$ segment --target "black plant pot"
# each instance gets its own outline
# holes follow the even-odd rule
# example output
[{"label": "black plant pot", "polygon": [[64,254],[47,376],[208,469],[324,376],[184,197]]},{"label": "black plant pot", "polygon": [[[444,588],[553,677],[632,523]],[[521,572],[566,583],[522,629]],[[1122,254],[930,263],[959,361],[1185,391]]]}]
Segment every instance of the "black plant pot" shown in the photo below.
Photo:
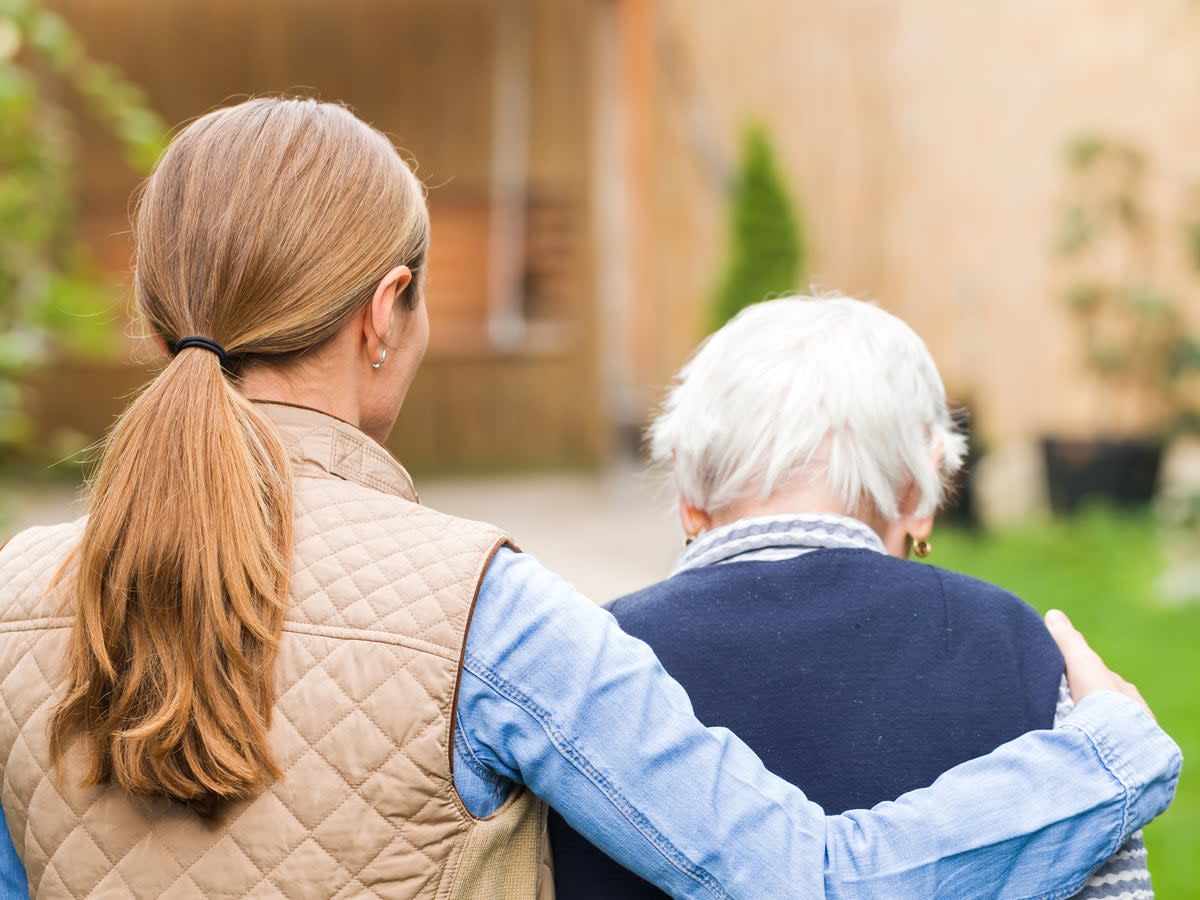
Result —
[{"label": "black plant pot", "polygon": [[1119,508],[1135,508],[1150,504],[1156,493],[1164,446],[1160,440],[1125,439],[1069,440],[1046,438],[1042,441],[1051,510],[1058,515],[1074,515],[1087,500],[1101,500]]},{"label": "black plant pot", "polygon": [[971,451],[964,463],[964,467],[957,476],[948,500],[943,508],[938,513],[938,521],[976,530],[981,525],[977,500],[976,467],[981,455]]}]

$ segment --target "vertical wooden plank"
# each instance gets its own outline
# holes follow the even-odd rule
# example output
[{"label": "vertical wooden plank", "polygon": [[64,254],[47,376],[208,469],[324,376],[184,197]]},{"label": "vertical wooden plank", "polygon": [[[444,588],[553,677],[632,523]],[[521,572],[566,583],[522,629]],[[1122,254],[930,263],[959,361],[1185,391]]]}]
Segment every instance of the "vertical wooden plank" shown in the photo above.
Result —
[{"label": "vertical wooden plank", "polygon": [[490,223],[488,254],[488,335],[493,345],[503,349],[514,347],[524,335],[524,319],[522,311],[526,252],[527,207],[529,203],[530,60],[531,20],[528,0],[502,0],[496,7],[492,101]]},{"label": "vertical wooden plank", "polygon": [[[639,385],[653,383],[661,337],[658,313],[661,305],[653,294],[654,286],[650,255],[654,246],[649,223],[655,193],[652,182],[653,150],[653,124],[656,104],[654,28],[655,16],[654,0],[618,0],[618,11],[624,139],[626,224],[627,232],[625,264],[629,272],[629,314],[627,321],[630,331],[626,338],[631,348],[634,382]],[[641,422],[627,421],[624,426],[638,426]],[[638,405],[643,412],[646,405],[644,398]]]}]

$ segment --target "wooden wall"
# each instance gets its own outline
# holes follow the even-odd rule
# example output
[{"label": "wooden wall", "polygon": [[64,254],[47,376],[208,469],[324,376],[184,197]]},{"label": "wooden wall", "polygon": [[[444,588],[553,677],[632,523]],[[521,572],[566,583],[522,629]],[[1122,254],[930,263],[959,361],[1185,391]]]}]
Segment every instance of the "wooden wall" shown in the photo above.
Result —
[{"label": "wooden wall", "polygon": [[[1200,6],[1190,0],[1150,0],[1134,4],[1097,0],[846,0],[834,4],[817,0],[656,0],[652,170],[646,190],[655,264],[645,292],[643,328],[661,337],[638,356],[639,376],[650,401],[704,330],[704,308],[719,270],[726,238],[723,181],[735,159],[738,134],[749,120],[768,123],[811,231],[813,284],[876,300],[908,320],[929,343],[953,395],[972,402],[990,439],[1025,438],[1044,432],[1093,433],[1113,428],[1111,399],[1086,375],[1077,336],[1060,299],[1061,283],[1053,246],[1065,184],[1064,145],[1081,132],[1106,134],[1138,143],[1150,157],[1154,209],[1176,219],[1195,209],[1200,181]],[[1196,279],[1184,273],[1180,245],[1167,235],[1163,276],[1195,318],[1200,318]]]},{"label": "wooden wall", "polygon": [[[55,5],[79,29],[93,55],[116,64],[147,91],[152,106],[175,125],[225,103],[258,93],[296,92],[346,102],[414,159],[429,188],[434,230],[428,298],[433,332],[430,357],[415,383],[393,439],[407,461],[422,469],[591,462],[603,454],[606,437],[597,370],[596,327],[590,263],[590,112],[592,43],[588,28],[591,0],[526,0],[529,55],[529,253],[530,313],[548,328],[534,329],[534,338],[499,350],[486,336],[493,130],[507,127],[493,115],[497,4],[487,0],[173,0],[55,0]],[[79,177],[85,235],[98,258],[112,271],[127,272],[131,252],[126,209],[137,178],[124,167],[115,142],[84,118]],[[44,424],[80,426],[90,435],[97,420],[108,420],[121,403],[96,391],[74,399],[47,388],[41,401]],[[122,385],[143,376],[131,369],[111,375]]]}]

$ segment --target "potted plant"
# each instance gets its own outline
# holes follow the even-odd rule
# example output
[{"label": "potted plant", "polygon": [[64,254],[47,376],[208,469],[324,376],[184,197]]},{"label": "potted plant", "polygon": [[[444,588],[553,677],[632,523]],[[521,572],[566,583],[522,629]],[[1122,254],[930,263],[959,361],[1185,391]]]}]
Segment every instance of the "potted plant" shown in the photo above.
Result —
[{"label": "potted plant", "polygon": [[1051,507],[1057,513],[1073,513],[1087,498],[1102,498],[1121,507],[1145,505],[1154,497],[1165,443],[1180,429],[1192,426],[1197,416],[1186,384],[1200,362],[1197,340],[1189,334],[1176,300],[1160,283],[1163,224],[1152,217],[1145,200],[1146,164],[1141,152],[1128,143],[1084,136],[1069,144],[1070,191],[1063,217],[1058,249],[1069,275],[1063,298],[1079,330],[1086,365],[1101,386],[1105,431],[1088,440],[1047,437],[1043,442]]}]

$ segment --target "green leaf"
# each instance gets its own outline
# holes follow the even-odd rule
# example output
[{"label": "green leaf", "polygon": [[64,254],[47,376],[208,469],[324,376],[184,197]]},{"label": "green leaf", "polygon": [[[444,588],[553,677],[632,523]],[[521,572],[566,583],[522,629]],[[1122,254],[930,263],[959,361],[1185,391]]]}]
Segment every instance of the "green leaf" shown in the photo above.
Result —
[{"label": "green leaf", "polygon": [[1126,373],[1132,365],[1133,357],[1127,349],[1114,343],[1097,340],[1087,349],[1087,359],[1089,366],[1102,375],[1109,376]]},{"label": "green leaf", "polygon": [[1109,146],[1106,140],[1096,135],[1083,134],[1071,139],[1066,146],[1065,151],[1068,166],[1075,171],[1082,171],[1088,168],[1099,159],[1105,153]]},{"label": "green leaf", "polygon": [[1140,318],[1149,321],[1167,322],[1175,319],[1175,302],[1171,297],[1150,285],[1142,284],[1135,284],[1124,287],[1118,294],[1126,310]]},{"label": "green leaf", "polygon": [[0,0],[0,15],[11,19],[19,25],[23,26],[27,21],[32,11],[32,5],[31,0]]},{"label": "green leaf", "polygon": [[1200,340],[1190,336],[1183,336],[1176,342],[1171,361],[1172,374],[1178,376],[1193,372],[1200,372]]},{"label": "green leaf", "polygon": [[17,372],[30,368],[45,359],[48,350],[45,335],[39,331],[25,328],[0,334],[0,371]]},{"label": "green leaf", "polygon": [[1060,222],[1058,236],[1056,240],[1056,252],[1062,256],[1071,256],[1077,254],[1092,244],[1097,232],[1097,226],[1093,215],[1080,203],[1072,203],[1065,211]]},{"label": "green leaf", "polygon": [[29,40],[57,72],[67,73],[85,57],[82,47],[68,23],[60,16],[51,12],[40,10],[34,16],[29,29]]}]

